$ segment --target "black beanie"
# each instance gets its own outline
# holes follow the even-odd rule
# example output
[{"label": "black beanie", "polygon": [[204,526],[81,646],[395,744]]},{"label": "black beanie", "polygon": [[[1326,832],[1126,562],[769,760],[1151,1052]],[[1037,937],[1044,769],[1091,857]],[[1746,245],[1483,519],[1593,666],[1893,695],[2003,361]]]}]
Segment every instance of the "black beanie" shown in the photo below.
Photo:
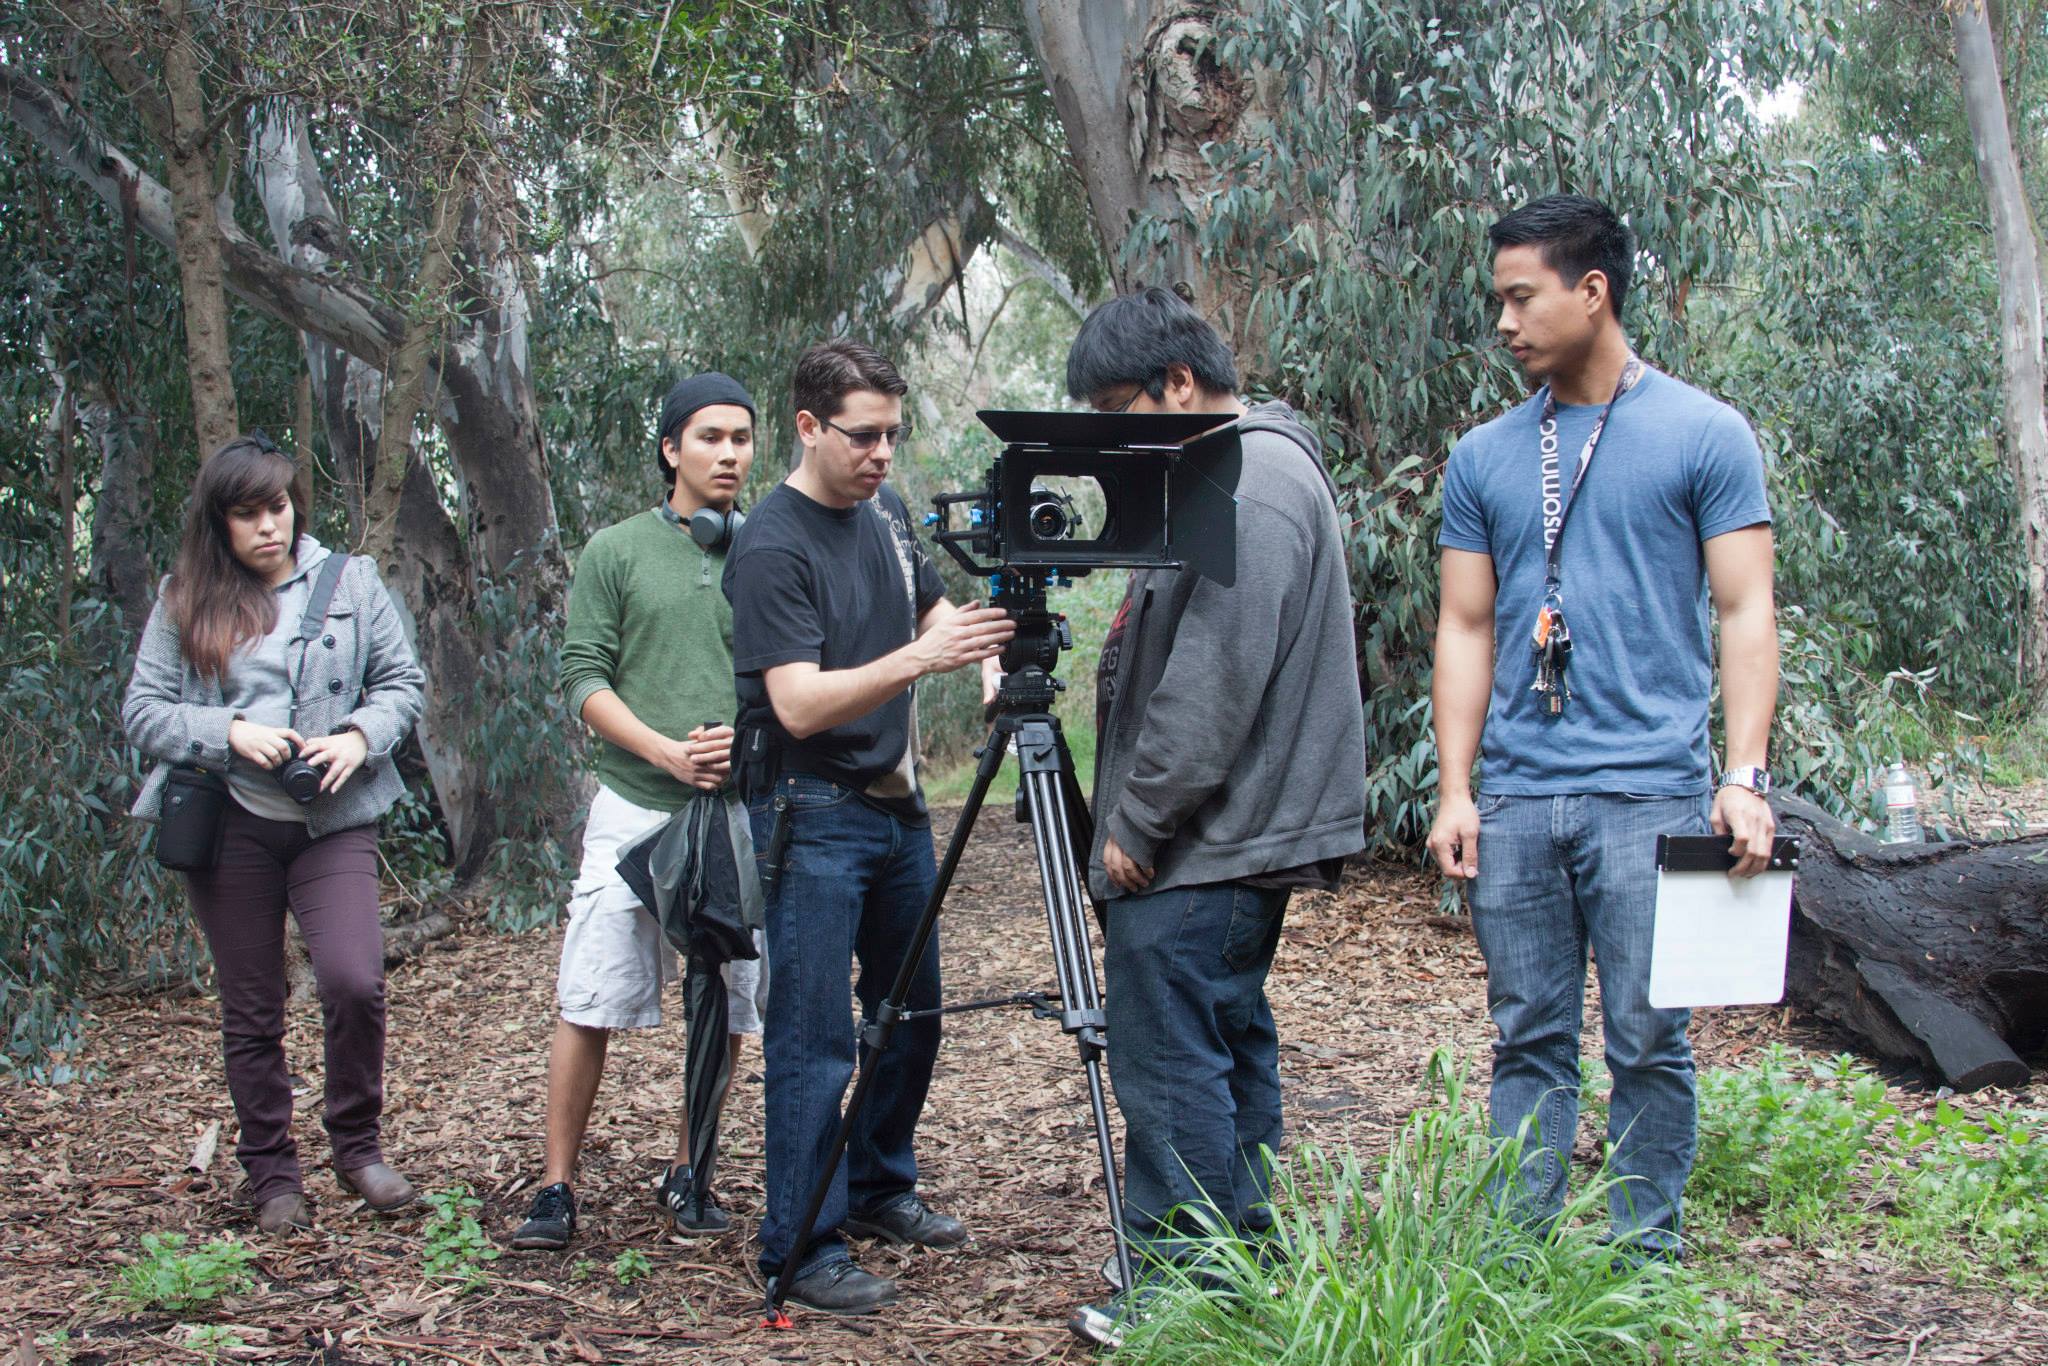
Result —
[{"label": "black beanie", "polygon": [[720,372],[705,372],[679,380],[669,391],[664,400],[657,440],[666,439],[693,414],[705,407],[720,404],[740,405],[758,419],[757,409],[747,390],[737,381]]},{"label": "black beanie", "polygon": [[721,372],[703,372],[680,380],[669,390],[663,402],[657,438],[656,459],[665,479],[673,479],[673,468],[661,455],[660,444],[699,410],[712,405],[733,404],[744,408],[758,421],[757,407],[742,384]]}]

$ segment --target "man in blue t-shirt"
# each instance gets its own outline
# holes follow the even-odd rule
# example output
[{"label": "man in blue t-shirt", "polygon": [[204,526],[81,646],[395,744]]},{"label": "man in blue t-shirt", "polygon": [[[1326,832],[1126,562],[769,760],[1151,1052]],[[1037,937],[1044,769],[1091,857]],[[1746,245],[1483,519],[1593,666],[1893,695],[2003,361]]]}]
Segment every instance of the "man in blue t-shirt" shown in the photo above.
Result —
[{"label": "man in blue t-shirt", "polygon": [[[1489,229],[1501,338],[1540,389],[1530,400],[1466,435],[1454,449],[1444,478],[1440,615],[1432,686],[1441,788],[1429,844],[1446,876],[1469,880],[1475,931],[1488,966],[1489,1008],[1498,1029],[1491,1100],[1493,1130],[1504,1138],[1530,1126],[1515,1209],[1539,1224],[1557,1217],[1577,1121],[1579,1040],[1588,944],[1597,960],[1612,1097],[1613,1238],[1627,1255],[1679,1256],[1681,1194],[1696,1151],[1696,1095],[1686,1012],[1648,1004],[1657,834],[1732,834],[1738,876],[1762,870],[1773,838],[1765,755],[1778,686],[1772,540],[1761,456],[1748,423],[1730,407],[1636,359],[1620,321],[1636,251],[1632,234],[1606,206],[1579,196],[1550,196],[1507,215]],[[1719,614],[1727,762],[1713,775],[1707,730],[1713,668],[1708,596]],[[1484,735],[1477,802],[1469,778]]]}]

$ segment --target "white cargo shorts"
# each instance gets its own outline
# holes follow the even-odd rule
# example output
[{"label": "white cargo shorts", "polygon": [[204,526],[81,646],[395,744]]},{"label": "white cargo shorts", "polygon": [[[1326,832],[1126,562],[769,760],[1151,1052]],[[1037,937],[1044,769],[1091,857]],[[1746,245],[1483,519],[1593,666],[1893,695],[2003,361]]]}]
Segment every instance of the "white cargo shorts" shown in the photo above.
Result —
[{"label": "white cargo shorts", "polygon": [[[567,925],[556,987],[561,1018],[579,1026],[611,1029],[652,1027],[660,1025],[662,987],[679,977],[677,958],[657,923],[616,870],[618,852],[627,843],[666,821],[671,813],[640,807],[600,784],[586,819],[580,870],[566,907]],[[760,1035],[768,985],[764,937],[755,931],[762,958],[729,962],[722,968],[728,992],[730,1033]]]}]

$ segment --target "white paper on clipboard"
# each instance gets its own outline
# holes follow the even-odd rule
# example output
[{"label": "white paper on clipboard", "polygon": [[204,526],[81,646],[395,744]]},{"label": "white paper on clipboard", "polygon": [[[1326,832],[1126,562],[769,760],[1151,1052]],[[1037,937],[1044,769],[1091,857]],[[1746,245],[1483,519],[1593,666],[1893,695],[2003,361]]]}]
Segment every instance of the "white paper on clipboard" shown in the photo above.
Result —
[{"label": "white paper on clipboard", "polygon": [[1657,848],[1658,883],[1648,997],[1651,1007],[1666,1009],[1777,1003],[1784,992],[1791,901],[1798,853],[1796,840],[1776,839],[1768,870],[1749,878],[1729,877],[1728,836],[1661,836]]}]

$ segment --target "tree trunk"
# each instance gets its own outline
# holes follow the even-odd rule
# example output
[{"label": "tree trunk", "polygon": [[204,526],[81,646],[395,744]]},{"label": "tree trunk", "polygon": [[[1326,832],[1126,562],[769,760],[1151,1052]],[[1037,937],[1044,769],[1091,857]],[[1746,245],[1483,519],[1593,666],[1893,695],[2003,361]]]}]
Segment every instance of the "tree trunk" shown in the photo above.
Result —
[{"label": "tree trunk", "polygon": [[88,374],[79,376],[75,398],[81,432],[97,454],[100,473],[90,529],[90,576],[95,588],[117,604],[128,629],[139,634],[155,597],[155,578],[148,558],[145,532],[149,522],[149,493],[155,473],[156,426],[148,417],[124,407],[105,383]]},{"label": "tree trunk", "polygon": [[[1223,69],[1210,46],[1222,5],[1161,0],[1024,0],[1024,21],[1056,106],[1119,291],[1151,285],[1180,286],[1240,352],[1251,348],[1249,306],[1257,278],[1213,269],[1202,261],[1193,229],[1206,215],[1202,200],[1223,185],[1202,156],[1204,143],[1256,139],[1274,114],[1254,75]],[[1133,235],[1144,219],[1164,224],[1162,237]]]},{"label": "tree trunk", "polygon": [[1787,1000],[1846,1030],[1877,1056],[1926,1065],[1957,1090],[2025,1085],[2032,1072],[2021,1056],[2048,1042],[2048,836],[2009,841],[1882,845],[1794,797],[1773,798],[1782,833],[1801,840],[1787,976]]},{"label": "tree trunk", "polygon": [[240,430],[232,368],[214,168],[214,147],[185,0],[162,0],[164,83],[168,92],[169,140],[163,149],[176,226],[176,245],[196,433],[202,457],[233,438]]},{"label": "tree trunk", "polygon": [[428,386],[428,362],[445,325],[443,315],[454,270],[454,255],[463,189],[459,175],[438,191],[415,289],[414,309],[404,336],[393,355],[384,389],[384,409],[366,501],[362,544],[364,552],[386,565],[396,562],[398,506],[406,484],[408,467],[415,457],[413,434]]},{"label": "tree trunk", "polygon": [[[316,277],[347,260],[347,232],[327,191],[297,107],[277,100],[258,118],[248,153],[248,172],[262,202],[277,255],[288,264]],[[348,513],[351,542],[361,543],[369,473],[381,423],[383,378],[380,370],[311,331],[302,331],[307,380],[327,438],[336,489]]]},{"label": "tree trunk", "polygon": [[1956,0],[1950,11],[1962,94],[1969,121],[1977,166],[1989,208],[1999,280],[2001,357],[2004,376],[2003,424],[2006,451],[2013,468],[2019,503],[2026,585],[2026,619],[2021,634],[2027,685],[2039,706],[2048,704],[2048,415],[2044,415],[2043,292],[2035,228],[2020,176],[2000,80],[1998,58],[1983,0]]}]

